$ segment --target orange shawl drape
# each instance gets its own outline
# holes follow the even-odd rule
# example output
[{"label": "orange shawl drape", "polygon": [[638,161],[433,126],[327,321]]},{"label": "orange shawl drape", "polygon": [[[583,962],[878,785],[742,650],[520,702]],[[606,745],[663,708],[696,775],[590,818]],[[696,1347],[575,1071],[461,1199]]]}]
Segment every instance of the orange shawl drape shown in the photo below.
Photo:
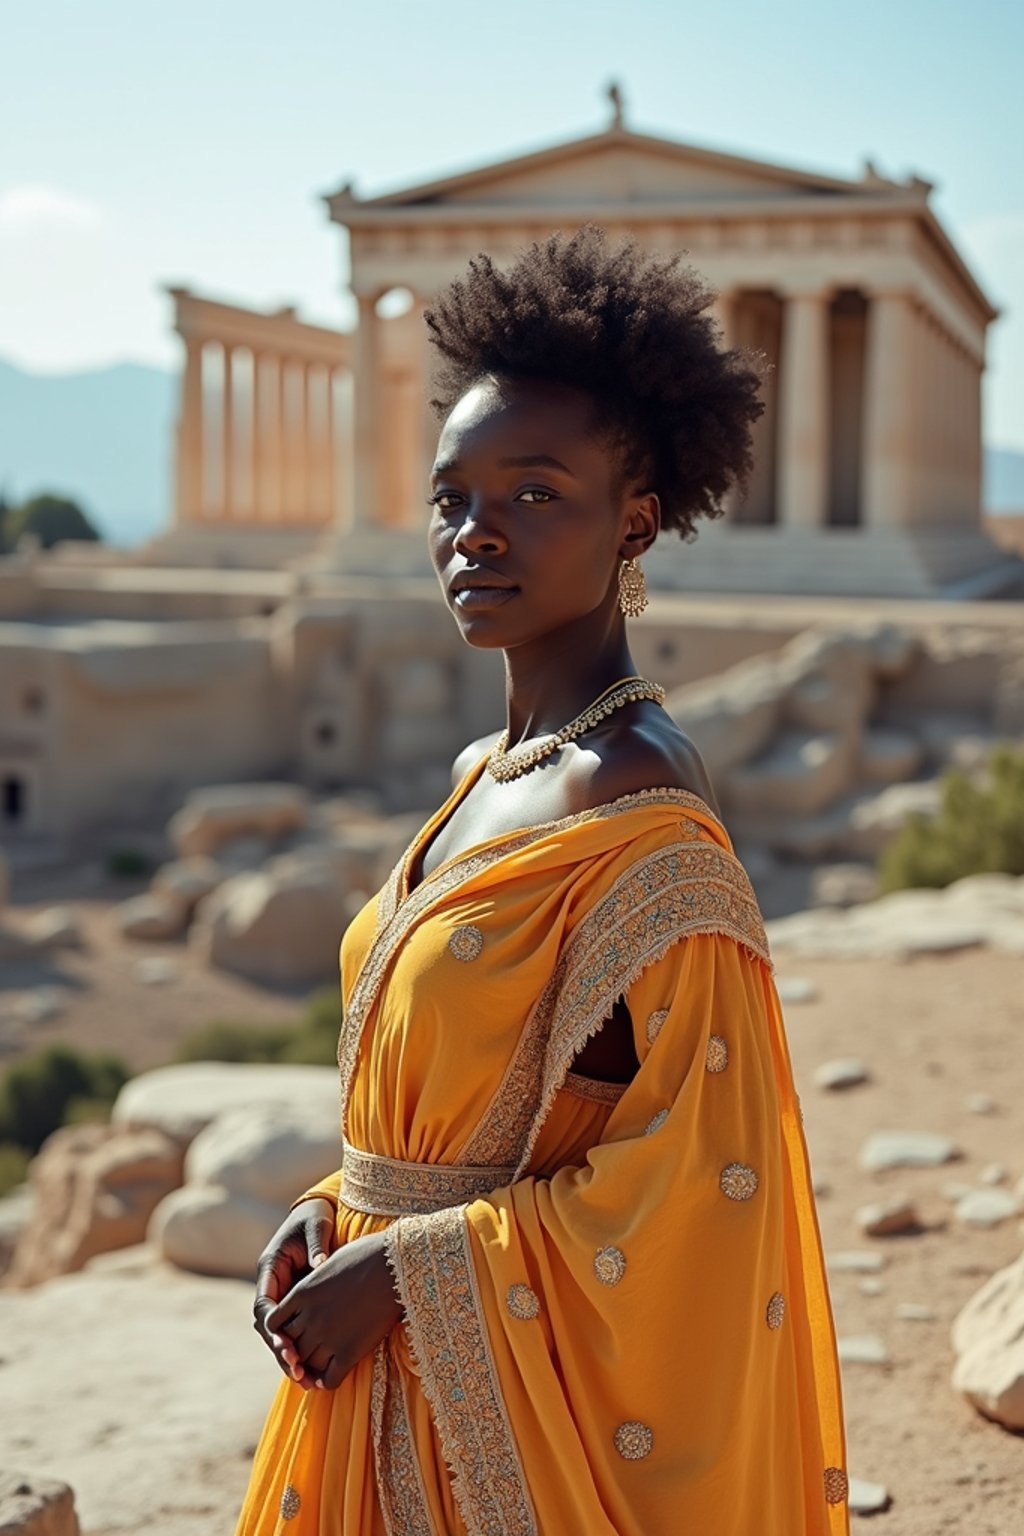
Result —
[{"label": "orange shawl drape", "polygon": [[[445,863],[409,893],[410,860],[480,774],[479,763],[416,838],[385,887],[350,926],[342,946],[342,1167],[313,1189],[336,1204],[338,1243],[383,1226],[406,1321],[332,1393],[307,1392],[282,1379],[263,1430],[236,1536],[449,1536],[675,1536],[692,1528],[724,1536],[840,1536],[848,1532],[842,1412],[835,1341],[799,1109],[760,913],[723,828],[700,801],[682,790],[648,790],[567,819],[490,840]],[[622,995],[629,1006],[640,1070],[625,1090],[574,1075],[571,1062]]]}]

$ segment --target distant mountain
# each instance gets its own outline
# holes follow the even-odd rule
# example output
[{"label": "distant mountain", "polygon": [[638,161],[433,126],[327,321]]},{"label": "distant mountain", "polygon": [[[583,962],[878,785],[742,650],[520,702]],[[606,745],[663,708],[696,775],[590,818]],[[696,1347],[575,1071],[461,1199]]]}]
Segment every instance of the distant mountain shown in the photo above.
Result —
[{"label": "distant mountain", "polygon": [[0,359],[0,487],[8,501],[16,501],[42,490],[53,490],[76,499],[109,542],[129,546],[142,542],[169,522],[172,484],[172,435],[179,385],[175,372],[128,362],[92,371],[60,375],[34,375]]},{"label": "distant mountain", "polygon": [[[0,359],[0,489],[11,502],[45,489],[76,498],[111,543],[135,546],[166,526],[170,519],[173,463],[172,437],[179,385],[177,373],[130,362],[88,372],[49,376],[30,373]],[[1005,449],[988,449],[985,458],[985,505],[990,512],[1024,511],[1024,453]]]}]

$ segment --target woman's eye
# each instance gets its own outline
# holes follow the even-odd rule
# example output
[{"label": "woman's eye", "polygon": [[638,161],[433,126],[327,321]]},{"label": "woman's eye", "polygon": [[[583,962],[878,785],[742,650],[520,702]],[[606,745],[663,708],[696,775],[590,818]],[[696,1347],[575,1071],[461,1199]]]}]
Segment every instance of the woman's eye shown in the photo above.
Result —
[{"label": "woman's eye", "polygon": [[462,500],[458,493],[439,491],[428,497],[428,505],[443,511],[451,511]]},{"label": "woman's eye", "polygon": [[532,504],[542,504],[554,499],[553,493],[539,488],[528,488],[520,493],[517,499],[522,500],[527,500]]}]

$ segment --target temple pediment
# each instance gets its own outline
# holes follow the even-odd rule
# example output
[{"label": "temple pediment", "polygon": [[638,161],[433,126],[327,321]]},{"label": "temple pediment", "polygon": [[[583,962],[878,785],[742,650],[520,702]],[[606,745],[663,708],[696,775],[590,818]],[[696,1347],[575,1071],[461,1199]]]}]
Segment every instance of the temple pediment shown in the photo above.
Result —
[{"label": "temple pediment", "polygon": [[348,186],[327,200],[337,218],[347,209],[393,209],[435,207],[513,208],[551,205],[559,208],[600,203],[674,204],[826,197],[906,190],[875,176],[862,182],[838,179],[710,150],[620,128],[614,129],[504,161],[368,199],[356,198]]}]

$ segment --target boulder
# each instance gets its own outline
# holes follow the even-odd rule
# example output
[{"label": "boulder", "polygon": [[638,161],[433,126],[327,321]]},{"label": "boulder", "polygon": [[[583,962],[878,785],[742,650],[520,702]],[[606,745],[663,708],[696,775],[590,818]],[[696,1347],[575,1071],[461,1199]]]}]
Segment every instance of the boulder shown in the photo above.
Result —
[{"label": "boulder", "polygon": [[859,767],[861,777],[870,783],[890,784],[911,779],[920,770],[924,754],[920,741],[911,733],[891,727],[874,726],[866,728],[861,736]]},{"label": "boulder", "polygon": [[786,687],[784,718],[792,727],[811,733],[833,733],[848,741],[858,736],[871,708],[876,694],[875,669],[869,637],[855,634],[811,631],[794,637],[779,655],[779,674]]},{"label": "boulder", "polygon": [[938,779],[890,785],[877,795],[861,797],[850,811],[846,843],[847,851],[856,858],[874,860],[895,837],[912,815],[935,816],[940,808],[942,792]]},{"label": "boulder", "polygon": [[878,895],[878,877],[873,865],[854,862],[845,862],[822,866],[814,870],[811,877],[811,898],[813,906],[822,907],[846,908],[874,900]]},{"label": "boulder", "polygon": [[8,1283],[14,1286],[34,1285],[55,1275],[79,1270],[92,1255],[141,1242],[152,1211],[163,1197],[182,1182],[182,1154],[177,1142],[155,1129],[127,1131],[117,1125],[85,1124],[62,1127],[50,1136],[30,1166],[30,1179],[35,1198],[32,1215],[18,1237],[8,1273]]},{"label": "boulder", "polygon": [[992,1276],[960,1311],[952,1328],[952,1343],[957,1358],[952,1379],[954,1388],[962,1393],[981,1413],[1012,1431],[1024,1432],[1024,1256]]},{"label": "boulder", "polygon": [[337,975],[339,941],[348,920],[348,889],[323,861],[293,856],[276,861],[273,869],[231,877],[200,903],[188,940],[209,963],[262,983],[311,985]]},{"label": "boulder", "polygon": [[173,861],[162,866],[155,872],[151,884],[152,893],[159,896],[165,896],[184,910],[186,921],[191,920],[198,902],[213,891],[224,879],[224,872],[213,859],[197,857]]},{"label": "boulder", "polygon": [[878,1335],[853,1335],[837,1339],[837,1352],[841,1365],[851,1363],[884,1366],[890,1364],[891,1358],[889,1351],[883,1340]]},{"label": "boulder", "polygon": [[985,1228],[997,1226],[1019,1214],[1020,1207],[1016,1194],[997,1188],[987,1187],[970,1190],[958,1200],[954,1209],[955,1217],[966,1225]]},{"label": "boulder", "polygon": [[287,1205],[235,1194],[219,1186],[189,1184],[170,1193],[155,1210],[146,1235],[164,1259],[195,1274],[253,1279],[259,1256],[286,1214]]},{"label": "boulder", "polygon": [[698,748],[713,780],[766,749],[779,724],[785,688],[771,659],[756,658],[741,663],[712,679],[688,685],[671,693],[666,701],[666,710]]},{"label": "boulder", "polygon": [[963,1155],[950,1138],[939,1134],[901,1131],[877,1132],[868,1138],[860,1151],[859,1166],[869,1172],[878,1172],[896,1168],[938,1167]]},{"label": "boulder", "polygon": [[80,1528],[72,1489],[65,1483],[36,1475],[0,1470],[0,1536],[79,1536]]},{"label": "boulder", "polygon": [[814,1081],[817,1087],[830,1091],[842,1091],[871,1082],[871,1073],[866,1063],[858,1058],[835,1058],[820,1065],[814,1072]]},{"label": "boulder", "polygon": [[24,926],[24,935],[34,947],[46,950],[64,948],[83,949],[83,936],[78,917],[70,907],[60,906],[45,909],[33,915]]},{"label": "boulder", "polygon": [[15,1247],[22,1233],[31,1221],[35,1208],[36,1196],[32,1186],[27,1182],[16,1187],[0,1199],[0,1276],[7,1272]]},{"label": "boulder", "polygon": [[114,910],[115,919],[123,937],[147,942],[177,939],[185,930],[188,918],[186,906],[177,898],[162,891],[133,897],[119,904]]},{"label": "boulder", "polygon": [[850,1477],[847,1504],[852,1513],[863,1515],[871,1515],[889,1510],[893,1499],[886,1486],[855,1477]]},{"label": "boulder", "polygon": [[896,1195],[884,1200],[870,1203],[858,1209],[856,1220],[861,1231],[868,1236],[877,1237],[912,1234],[922,1230],[920,1219],[914,1203],[908,1197]]},{"label": "boulder", "polygon": [[337,1097],[328,1105],[264,1105],[228,1110],[204,1128],[190,1145],[185,1162],[185,1180],[188,1185],[219,1185],[233,1195],[246,1197],[279,1207],[278,1221],[291,1202],[304,1189],[316,1183],[340,1164],[341,1152]]},{"label": "boulder", "polygon": [[853,785],[853,758],[849,746],[839,733],[813,735],[790,730],[779,734],[765,753],[753,760],[733,769],[722,784],[723,801],[744,817],[785,816],[813,816],[827,808]]},{"label": "boulder", "polygon": [[304,827],[309,817],[309,796],[301,786],[285,783],[258,783],[211,786],[193,792],[169,823],[168,832],[181,858],[214,855],[222,845],[240,837],[250,835],[277,840]]},{"label": "boulder", "polygon": [[170,1065],[141,1073],[124,1085],[112,1109],[112,1123],[128,1127],[153,1126],[186,1145],[207,1125],[231,1109],[272,1107],[308,1118],[321,1126],[332,1113],[337,1126],[340,1111],[337,1069],[333,1067],[261,1063],[194,1062]]}]

